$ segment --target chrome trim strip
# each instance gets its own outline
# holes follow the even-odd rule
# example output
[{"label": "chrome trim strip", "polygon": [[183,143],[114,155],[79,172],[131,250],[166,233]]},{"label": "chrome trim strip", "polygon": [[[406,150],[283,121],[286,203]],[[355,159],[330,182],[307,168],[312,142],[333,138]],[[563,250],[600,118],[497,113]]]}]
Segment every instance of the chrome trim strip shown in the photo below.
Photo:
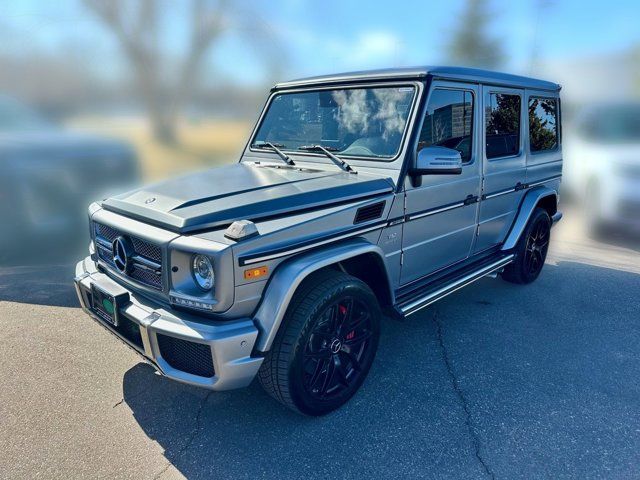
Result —
[{"label": "chrome trim strip", "polygon": [[429,216],[433,215],[458,208],[465,206],[465,202],[461,202],[443,207],[435,208],[437,209],[430,210],[420,213],[407,216],[407,221],[409,221]]},{"label": "chrome trim strip", "polygon": [[562,177],[562,175],[558,175],[553,177],[529,184],[528,183],[528,187],[532,187],[542,185],[549,182],[563,178]]},{"label": "chrome trim strip", "polygon": [[386,224],[386,220],[383,224],[377,224],[371,227],[354,231],[316,242],[311,243],[300,247],[294,248],[269,255],[269,254],[258,257],[243,259],[242,256],[239,260],[240,266],[249,265],[279,258],[301,252],[330,243],[365,233],[383,228]]},{"label": "chrome trim strip", "polygon": [[515,192],[517,190],[514,188],[510,188],[510,189],[494,193],[487,195],[484,198],[485,200],[497,197],[511,193]]},{"label": "chrome trim strip", "polygon": [[505,257],[463,277],[435,291],[430,293],[425,296],[399,308],[406,317],[424,308],[442,298],[454,292],[507,265],[513,261],[514,253]]}]

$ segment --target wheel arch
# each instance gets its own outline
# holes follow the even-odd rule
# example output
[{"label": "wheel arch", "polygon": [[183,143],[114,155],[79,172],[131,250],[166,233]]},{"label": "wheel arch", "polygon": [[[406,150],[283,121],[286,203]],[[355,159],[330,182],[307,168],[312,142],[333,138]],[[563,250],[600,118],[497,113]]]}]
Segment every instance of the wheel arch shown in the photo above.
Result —
[{"label": "wheel arch", "polygon": [[300,284],[311,274],[325,268],[336,268],[352,275],[368,284],[382,305],[393,303],[393,291],[385,264],[383,251],[377,246],[361,238],[357,238],[299,255],[290,259],[278,266],[264,291],[262,300],[254,316],[254,321],[260,332],[254,349],[259,352],[268,352],[280,327],[289,304]]},{"label": "wheel arch", "polygon": [[556,191],[548,187],[541,186],[533,189],[526,193],[523,199],[511,229],[502,247],[502,250],[510,250],[515,248],[531,217],[535,209],[538,207],[544,208],[552,219],[558,215],[557,205],[558,201],[558,195]]}]

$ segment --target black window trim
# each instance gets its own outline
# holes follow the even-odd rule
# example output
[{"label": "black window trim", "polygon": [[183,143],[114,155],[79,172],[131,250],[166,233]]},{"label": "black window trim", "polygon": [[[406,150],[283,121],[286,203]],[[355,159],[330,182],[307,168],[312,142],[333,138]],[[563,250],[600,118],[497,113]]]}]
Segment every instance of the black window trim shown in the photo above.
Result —
[{"label": "black window trim", "polygon": [[[489,89],[483,92],[482,131],[483,158],[489,162],[510,159],[521,157],[525,153],[523,138],[522,120],[523,110],[523,100],[525,97],[525,90],[518,90],[508,87],[501,89]],[[493,93],[498,94],[519,96],[520,100],[520,113],[519,130],[518,134],[519,138],[519,149],[517,153],[510,155],[488,158],[486,154],[486,107],[485,103],[486,99],[486,95],[489,95]],[[528,117],[528,110],[527,112],[527,119]]]},{"label": "black window trim", "polygon": [[447,84],[434,84],[429,90],[424,106],[424,112],[421,116],[419,124],[416,125],[417,129],[417,135],[414,150],[414,157],[417,158],[419,140],[428,110],[429,102],[431,99],[431,95],[437,90],[450,90],[458,92],[467,92],[471,94],[472,98],[471,147],[471,156],[469,162],[461,162],[464,167],[475,164],[476,159],[475,134],[476,111],[477,97],[476,99],[475,91],[467,86],[462,86],[458,87]]},{"label": "black window trim", "polygon": [[[559,151],[561,142],[560,110],[560,99],[556,96],[540,95],[533,93],[527,95],[526,103],[527,111],[527,151],[528,155],[534,155],[554,153]],[[532,98],[539,99],[554,100],[556,103],[556,148],[536,151],[531,150],[529,117],[529,103]]]}]

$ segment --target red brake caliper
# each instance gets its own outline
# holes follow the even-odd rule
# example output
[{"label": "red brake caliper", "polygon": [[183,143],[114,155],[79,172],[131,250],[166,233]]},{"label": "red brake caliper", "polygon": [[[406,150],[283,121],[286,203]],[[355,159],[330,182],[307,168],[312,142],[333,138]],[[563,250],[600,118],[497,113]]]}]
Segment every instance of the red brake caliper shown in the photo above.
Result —
[{"label": "red brake caliper", "polygon": [[[347,313],[347,307],[343,305],[339,305],[339,311],[342,316],[345,316]],[[355,330],[350,331],[345,337],[346,340],[350,340],[354,338],[355,336]]]}]

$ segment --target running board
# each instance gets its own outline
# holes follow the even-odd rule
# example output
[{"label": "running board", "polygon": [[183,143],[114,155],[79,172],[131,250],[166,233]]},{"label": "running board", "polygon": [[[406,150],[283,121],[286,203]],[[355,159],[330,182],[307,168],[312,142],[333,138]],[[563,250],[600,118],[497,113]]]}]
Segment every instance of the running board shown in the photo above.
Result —
[{"label": "running board", "polygon": [[430,289],[417,298],[408,300],[398,305],[397,308],[404,317],[411,315],[454,292],[474,282],[503,268],[514,260],[514,254],[508,254],[474,271],[462,273],[459,277],[452,279],[449,283]]}]

